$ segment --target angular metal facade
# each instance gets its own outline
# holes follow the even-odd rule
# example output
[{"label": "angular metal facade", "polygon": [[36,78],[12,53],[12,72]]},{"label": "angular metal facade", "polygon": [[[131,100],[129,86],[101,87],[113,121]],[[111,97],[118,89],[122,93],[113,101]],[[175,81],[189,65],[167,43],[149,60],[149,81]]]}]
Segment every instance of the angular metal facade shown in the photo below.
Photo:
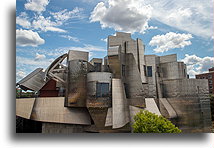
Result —
[{"label": "angular metal facade", "polygon": [[[42,130],[43,133],[62,133],[85,132],[106,132],[110,133],[125,132],[133,132],[132,125],[134,122],[134,116],[141,110],[147,110],[158,115],[162,115],[170,120],[184,132],[210,132],[211,125],[210,106],[208,95],[208,86],[206,80],[202,80],[188,79],[186,65],[182,62],[177,62],[177,57],[175,54],[166,56],[144,55],[145,50],[145,46],[140,38],[135,40],[131,38],[131,34],[127,33],[117,32],[115,36],[108,36],[107,56],[103,59],[99,58],[95,58],[88,62],[89,52],[77,51],[72,50],[56,59],[44,72],[40,67],[16,84],[24,90],[31,90],[40,92],[40,97],[28,99],[24,98],[16,100],[17,107],[15,115],[28,119],[38,121],[43,123]],[[55,91],[54,97],[41,97],[47,95],[50,91]],[[67,65],[62,64],[64,60],[67,60]]]}]

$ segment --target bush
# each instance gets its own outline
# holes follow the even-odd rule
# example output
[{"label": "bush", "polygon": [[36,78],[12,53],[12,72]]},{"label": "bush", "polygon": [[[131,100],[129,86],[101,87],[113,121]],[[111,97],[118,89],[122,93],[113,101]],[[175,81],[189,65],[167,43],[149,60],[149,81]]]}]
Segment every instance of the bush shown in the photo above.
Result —
[{"label": "bush", "polygon": [[172,122],[168,120],[162,116],[159,116],[147,111],[141,111],[134,116],[135,123],[133,125],[134,133],[181,133],[181,130],[176,127],[175,126],[175,125],[171,123]]}]

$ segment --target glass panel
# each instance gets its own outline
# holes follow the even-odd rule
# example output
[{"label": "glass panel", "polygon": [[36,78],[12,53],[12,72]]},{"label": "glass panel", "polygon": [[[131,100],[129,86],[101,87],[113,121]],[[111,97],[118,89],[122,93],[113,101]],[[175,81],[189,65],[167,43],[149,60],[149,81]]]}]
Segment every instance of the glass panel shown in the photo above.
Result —
[{"label": "glass panel", "polygon": [[125,65],[122,65],[122,76],[125,76]]},{"label": "glass panel", "polygon": [[152,77],[152,66],[147,66],[147,75],[148,77]]},{"label": "glass panel", "polygon": [[99,97],[109,97],[109,83],[97,83],[96,88],[96,95],[97,99]]}]

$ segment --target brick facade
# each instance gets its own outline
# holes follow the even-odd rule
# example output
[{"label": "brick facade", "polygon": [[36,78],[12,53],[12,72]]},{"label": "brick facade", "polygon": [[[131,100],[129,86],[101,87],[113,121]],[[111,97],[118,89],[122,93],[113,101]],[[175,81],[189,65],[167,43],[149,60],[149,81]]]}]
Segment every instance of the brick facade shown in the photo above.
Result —
[{"label": "brick facade", "polygon": [[205,73],[196,75],[196,79],[208,79],[209,92],[210,94],[214,94],[214,67],[212,68],[210,68],[208,73]]}]

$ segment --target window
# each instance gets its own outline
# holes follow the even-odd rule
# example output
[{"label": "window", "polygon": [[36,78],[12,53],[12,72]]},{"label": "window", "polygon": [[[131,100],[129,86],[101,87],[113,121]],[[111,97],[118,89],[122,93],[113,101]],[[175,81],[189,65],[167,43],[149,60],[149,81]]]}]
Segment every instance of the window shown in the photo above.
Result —
[{"label": "window", "polygon": [[125,76],[125,65],[122,65],[122,76]]},{"label": "window", "polygon": [[211,79],[212,79],[212,75],[209,75],[208,78]]},{"label": "window", "polygon": [[152,77],[152,66],[147,66],[147,75],[148,77]]},{"label": "window", "polygon": [[146,65],[142,65],[144,66],[144,75],[147,76],[146,73]]},{"label": "window", "polygon": [[95,71],[96,72],[101,72],[101,63],[94,63]]},{"label": "window", "polygon": [[128,86],[125,82],[124,85],[125,91],[126,97],[126,98],[130,98],[129,93],[128,94],[129,90],[128,92]]},{"label": "window", "polygon": [[214,82],[211,80],[209,80],[209,84],[212,84]]},{"label": "window", "polygon": [[160,68],[161,67],[157,66],[157,72],[159,78],[160,76]]},{"label": "window", "polygon": [[96,86],[96,95],[97,99],[99,97],[109,97],[109,83],[97,83]]}]

